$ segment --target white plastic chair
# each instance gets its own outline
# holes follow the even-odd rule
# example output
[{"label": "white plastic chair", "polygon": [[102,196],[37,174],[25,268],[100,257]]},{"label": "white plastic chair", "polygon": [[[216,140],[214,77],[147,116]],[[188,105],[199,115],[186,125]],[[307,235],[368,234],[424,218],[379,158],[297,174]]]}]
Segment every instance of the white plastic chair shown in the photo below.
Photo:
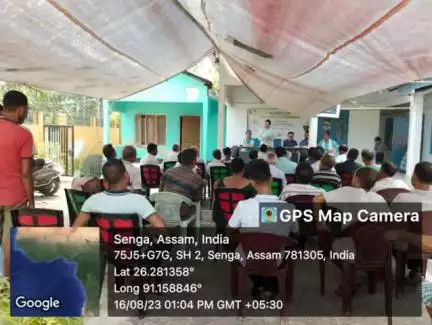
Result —
[{"label": "white plastic chair", "polygon": [[[200,226],[201,212],[201,206],[200,202],[193,202],[188,198],[176,193],[166,192],[151,193],[150,200],[155,202],[155,208],[158,213],[163,217],[168,226],[180,226],[182,235],[187,235],[187,228],[191,222],[195,220],[195,225],[197,233],[198,234]],[[182,220],[180,214],[180,209],[183,202],[188,205],[195,206],[195,211],[193,215],[186,220]]]}]

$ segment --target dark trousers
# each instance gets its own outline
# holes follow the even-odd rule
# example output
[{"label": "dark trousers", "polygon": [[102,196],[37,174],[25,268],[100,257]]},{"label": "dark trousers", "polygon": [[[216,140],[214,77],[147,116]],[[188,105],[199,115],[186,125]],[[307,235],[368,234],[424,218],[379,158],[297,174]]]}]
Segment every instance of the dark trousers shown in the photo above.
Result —
[{"label": "dark trousers", "polygon": [[382,164],[384,161],[384,152],[377,152],[375,155],[375,160],[376,164]]}]

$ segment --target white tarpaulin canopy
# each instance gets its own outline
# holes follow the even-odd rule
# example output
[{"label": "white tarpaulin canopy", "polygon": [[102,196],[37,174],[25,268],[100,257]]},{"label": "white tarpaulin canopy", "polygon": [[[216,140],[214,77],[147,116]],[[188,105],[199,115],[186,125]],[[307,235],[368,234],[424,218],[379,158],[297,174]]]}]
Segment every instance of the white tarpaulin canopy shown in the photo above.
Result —
[{"label": "white tarpaulin canopy", "polygon": [[432,76],[432,43],[428,41],[428,33],[432,24],[432,0],[366,0],[358,1],[336,0],[144,0],[0,0],[0,79],[31,84],[50,89],[112,99],[122,97],[151,86],[188,68],[215,48],[219,49],[232,69],[253,92],[270,106],[287,110],[298,115],[313,115],[346,99],[395,85]]}]

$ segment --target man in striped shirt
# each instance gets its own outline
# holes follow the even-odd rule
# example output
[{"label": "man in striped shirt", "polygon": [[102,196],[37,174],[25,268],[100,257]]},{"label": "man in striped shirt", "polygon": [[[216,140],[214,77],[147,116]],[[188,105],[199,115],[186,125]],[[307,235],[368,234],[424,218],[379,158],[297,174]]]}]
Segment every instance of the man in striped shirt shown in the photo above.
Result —
[{"label": "man in striped shirt", "polygon": [[324,183],[333,185],[335,188],[339,188],[341,185],[341,179],[339,175],[334,171],[335,161],[334,155],[327,154],[321,159],[320,164],[319,171],[314,174],[312,181],[312,183]]},{"label": "man in striped shirt", "polygon": [[[200,175],[199,175],[193,171],[197,158],[196,152],[192,149],[185,149],[181,154],[181,165],[177,167],[173,167],[166,171],[161,180],[160,191],[177,193],[186,197],[193,201],[200,201],[202,197],[202,191],[203,181]],[[191,214],[193,207],[185,206],[181,210],[181,216],[185,217]]]}]

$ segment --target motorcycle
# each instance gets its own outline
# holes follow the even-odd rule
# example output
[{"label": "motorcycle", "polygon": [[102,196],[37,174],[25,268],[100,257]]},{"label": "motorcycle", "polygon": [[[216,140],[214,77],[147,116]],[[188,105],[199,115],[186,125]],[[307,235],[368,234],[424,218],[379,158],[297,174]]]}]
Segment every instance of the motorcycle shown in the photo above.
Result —
[{"label": "motorcycle", "polygon": [[51,196],[55,194],[60,188],[61,182],[60,177],[64,172],[61,167],[57,166],[54,162],[49,160],[44,161],[40,159],[33,171],[34,190],[39,192],[45,196]]}]

